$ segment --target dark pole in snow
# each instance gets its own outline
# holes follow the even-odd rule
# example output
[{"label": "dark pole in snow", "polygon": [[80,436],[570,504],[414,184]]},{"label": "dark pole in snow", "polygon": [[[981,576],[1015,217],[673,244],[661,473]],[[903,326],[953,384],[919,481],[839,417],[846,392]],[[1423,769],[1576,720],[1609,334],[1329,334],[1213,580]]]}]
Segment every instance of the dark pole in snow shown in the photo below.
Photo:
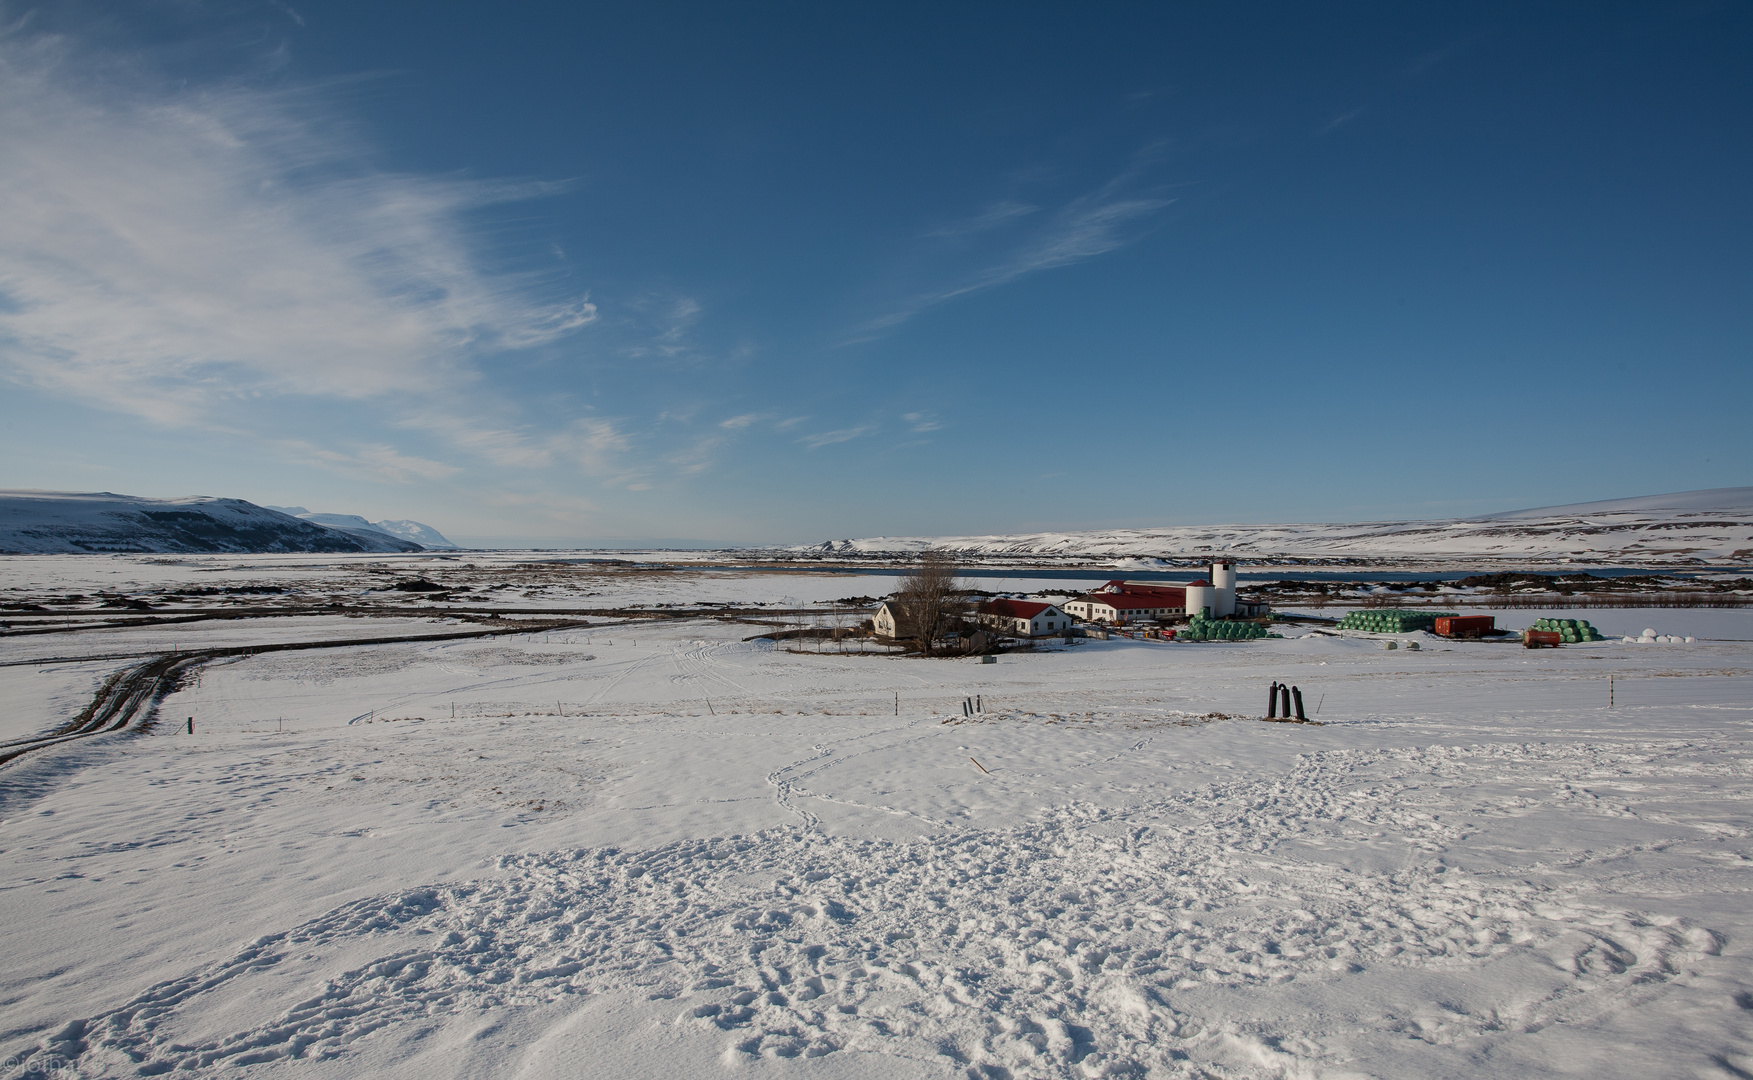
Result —
[{"label": "dark pole in snow", "polygon": [[193,735],[193,718],[191,715],[187,720],[187,733]]},{"label": "dark pole in snow", "polygon": [[1279,684],[1275,681],[1271,683],[1269,690],[1269,707],[1267,719],[1277,719],[1277,704]]},{"label": "dark pole in snow", "polygon": [[1299,688],[1292,687],[1292,693],[1294,698],[1295,708],[1295,718],[1300,721],[1306,720],[1302,696]]},{"label": "dark pole in snow", "polygon": [[1281,708],[1283,718],[1288,719],[1292,716],[1290,688],[1287,684],[1281,684],[1279,689]]}]

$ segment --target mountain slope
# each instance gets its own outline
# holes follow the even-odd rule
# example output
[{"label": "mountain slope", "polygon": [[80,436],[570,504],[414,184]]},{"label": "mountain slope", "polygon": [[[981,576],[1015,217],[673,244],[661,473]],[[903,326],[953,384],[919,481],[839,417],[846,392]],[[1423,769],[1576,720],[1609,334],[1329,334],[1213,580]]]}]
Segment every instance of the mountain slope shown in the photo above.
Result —
[{"label": "mountain slope", "polygon": [[387,534],[340,531],[236,499],[201,497],[154,499],[107,493],[82,493],[0,489],[0,553],[149,552],[184,553],[326,552],[401,552],[421,550],[420,545]]},{"label": "mountain slope", "polygon": [[973,556],[1079,559],[1205,557],[1216,553],[1252,559],[1419,558],[1504,558],[1664,564],[1693,563],[1743,563],[1753,559],[1753,487],[1736,487],[1524,510],[1467,519],[1331,524],[1225,525],[956,537],[886,537],[833,541],[802,550],[833,556],[898,555],[936,547]]},{"label": "mountain slope", "polygon": [[350,532],[370,532],[392,536],[418,544],[425,549],[454,549],[458,546],[451,542],[433,527],[412,520],[389,520],[372,522],[361,516],[310,512],[304,507],[270,506],[266,508],[309,521]]},{"label": "mountain slope", "polygon": [[446,538],[436,529],[420,522],[409,520],[384,520],[372,524],[379,530],[416,543],[427,549],[454,549],[458,546]]}]

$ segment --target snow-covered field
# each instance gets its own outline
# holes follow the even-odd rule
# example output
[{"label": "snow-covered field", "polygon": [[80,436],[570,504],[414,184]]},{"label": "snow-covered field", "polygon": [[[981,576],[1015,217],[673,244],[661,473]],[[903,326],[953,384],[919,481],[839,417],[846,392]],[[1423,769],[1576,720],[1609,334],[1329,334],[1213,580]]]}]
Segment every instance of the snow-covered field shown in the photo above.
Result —
[{"label": "snow-covered field", "polygon": [[1371,561],[1450,559],[1537,561],[1548,563],[1651,565],[1699,564],[1744,565],[1753,555],[1753,487],[1705,490],[1509,512],[1464,519],[1343,523],[1210,525],[1004,535],[921,537],[881,537],[833,541],[799,550],[846,558],[912,554],[928,548],[952,550],[966,557],[1088,560],[1121,558],[1160,559],[1210,558],[1219,554],[1248,559],[1361,559]]},{"label": "snow-covered field", "polygon": [[[1414,636],[1421,652],[1287,628],[1286,640],[1178,645],[1119,639],[1003,656],[998,663],[785,652],[745,624],[704,619],[616,622],[560,633],[254,655],[213,662],[164,702],[156,734],[94,738],[0,769],[0,845],[6,927],[0,971],[0,1053],[9,1068],[121,1077],[175,1070],[334,1076],[1176,1077],[1745,1076],[1753,1072],[1753,755],[1753,609],[1586,611],[1613,637],[1648,628],[1701,638],[1694,646],[1609,643],[1542,651]],[[162,649],[180,633],[286,636],[326,621],[416,633],[439,623],[311,617],[0,638],[0,660]],[[10,733],[61,723],[119,663],[0,666]],[[805,602],[872,590],[847,576],[701,573],[626,580],[667,595]],[[1321,726],[1259,722],[1272,679],[1297,683]],[[1499,621],[1516,627],[1553,612],[1513,611]],[[960,702],[977,694],[986,711],[966,721]]]}]

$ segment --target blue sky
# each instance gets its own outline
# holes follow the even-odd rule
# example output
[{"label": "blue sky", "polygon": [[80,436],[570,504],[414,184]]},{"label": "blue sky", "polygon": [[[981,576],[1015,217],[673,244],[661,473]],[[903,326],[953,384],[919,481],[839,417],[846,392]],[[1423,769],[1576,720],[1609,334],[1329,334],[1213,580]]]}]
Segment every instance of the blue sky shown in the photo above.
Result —
[{"label": "blue sky", "polygon": [[377,518],[417,518],[470,542],[807,542],[847,536],[1446,516],[1753,482],[1753,7],[1743,3],[1616,5],[1018,5],[229,3],[87,4],[0,4],[0,451],[4,486],[232,496]]}]

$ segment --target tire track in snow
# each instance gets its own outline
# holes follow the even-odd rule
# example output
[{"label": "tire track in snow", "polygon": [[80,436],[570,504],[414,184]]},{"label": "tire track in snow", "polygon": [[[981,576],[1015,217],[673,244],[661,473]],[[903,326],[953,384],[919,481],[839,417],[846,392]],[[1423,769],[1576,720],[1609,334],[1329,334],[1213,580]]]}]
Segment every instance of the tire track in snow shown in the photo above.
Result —
[{"label": "tire track in snow", "polygon": [[599,704],[604,697],[637,671],[661,659],[667,658],[670,654],[659,654],[627,662],[623,662],[624,666],[593,694],[586,704],[591,705]]}]

